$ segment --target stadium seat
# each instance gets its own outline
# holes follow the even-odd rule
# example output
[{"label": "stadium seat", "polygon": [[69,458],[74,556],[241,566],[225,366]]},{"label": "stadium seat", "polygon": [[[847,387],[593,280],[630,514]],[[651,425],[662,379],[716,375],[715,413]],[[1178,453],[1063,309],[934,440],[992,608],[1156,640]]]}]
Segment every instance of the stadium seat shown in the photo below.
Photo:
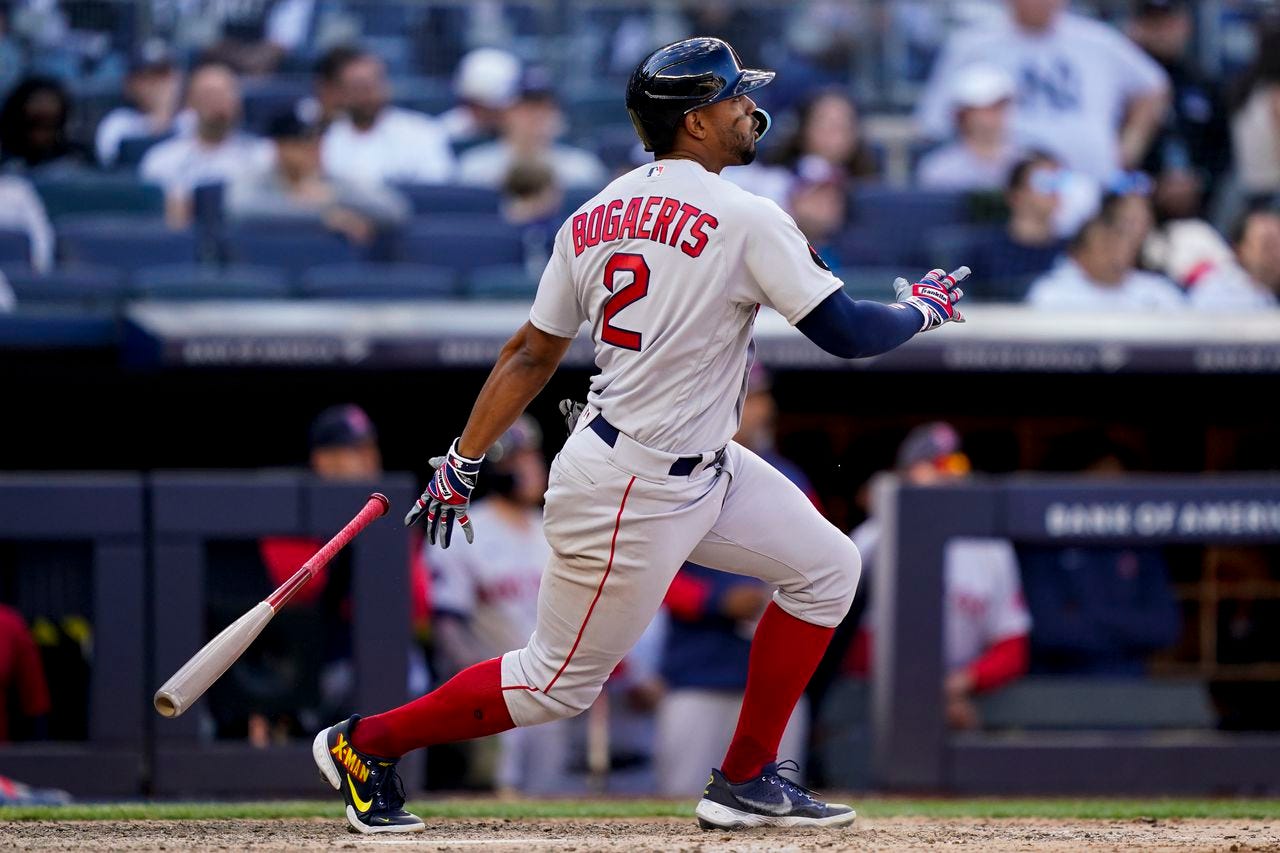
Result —
[{"label": "stadium seat", "polygon": [[392,99],[396,105],[435,116],[446,111],[453,105],[454,100],[450,80],[440,78],[416,76],[396,76],[391,79]]},{"label": "stadium seat", "polygon": [[930,255],[935,265],[949,271],[966,262],[966,249],[979,243],[988,243],[993,237],[997,237],[1004,231],[1001,225],[962,225],[937,228],[931,231],[927,237]]},{"label": "stadium seat", "polygon": [[850,197],[850,224],[838,241],[842,261],[847,264],[882,265],[898,265],[904,267],[904,274],[923,273],[937,265],[930,256],[928,235],[936,229],[966,224],[969,220],[969,197],[962,193],[925,191],[910,189],[898,189],[876,185],[857,188]]},{"label": "stadium seat", "polygon": [[845,291],[852,299],[863,299],[887,303],[895,300],[893,285],[894,279],[905,274],[898,267],[851,266],[835,270],[836,274],[845,284]]},{"label": "stadium seat", "polygon": [[13,267],[5,266],[4,272],[20,305],[56,303],[72,303],[83,306],[109,306],[123,300],[126,294],[123,275],[117,270],[99,267],[77,266],[56,269],[46,274],[40,274],[26,267]]},{"label": "stadium seat", "polygon": [[242,265],[220,266],[190,263],[152,266],[140,269],[134,274],[129,292],[134,298],[157,299],[282,299],[291,296],[288,278],[283,271],[271,268]]},{"label": "stadium seat", "polygon": [[595,87],[582,92],[569,95],[565,100],[564,109],[568,117],[572,133],[580,138],[590,138],[604,127],[617,128],[630,127],[629,120],[625,105],[625,92],[622,86],[596,83]]},{"label": "stadium seat", "polygon": [[302,224],[279,220],[243,220],[228,226],[225,240],[228,256],[233,262],[279,268],[286,271],[295,278],[305,270],[316,265],[350,263],[360,260],[361,252],[341,236],[318,224]]},{"label": "stadium seat", "polygon": [[300,295],[309,298],[345,299],[441,299],[456,296],[458,292],[457,277],[453,271],[415,264],[380,264],[355,263],[312,267],[301,276]]},{"label": "stadium seat", "polygon": [[142,182],[130,175],[89,173],[84,173],[34,179],[33,184],[42,201],[49,216],[55,221],[63,217],[86,214],[116,214],[161,216],[164,211],[164,195],[160,187]]},{"label": "stadium seat", "polygon": [[460,270],[469,270],[481,266],[524,263],[524,247],[520,232],[497,216],[459,215],[450,217],[426,217],[413,221],[406,231],[402,252],[404,261]]},{"label": "stadium seat", "polygon": [[24,230],[12,229],[0,229],[0,265],[24,265],[30,263],[31,252],[30,247],[30,238]]},{"label": "stadium seat", "polygon": [[963,224],[968,220],[968,198],[962,193],[896,189],[882,186],[868,186],[854,190],[851,202],[851,222],[856,226],[884,233],[899,232],[916,241],[924,229]]},{"label": "stadium seat", "polygon": [[981,698],[981,716],[986,727],[1001,729],[1078,730],[1105,729],[1202,729],[1215,727],[1216,717],[1206,686],[1202,681],[1191,679],[1132,679],[1065,677],[1039,677],[1025,679]]},{"label": "stadium seat", "polygon": [[312,93],[313,83],[308,75],[277,75],[273,76],[246,79],[243,84],[243,114],[245,127],[254,132],[260,133],[264,131],[268,122],[278,114],[292,110],[297,102]]},{"label": "stadium seat", "polygon": [[468,277],[466,289],[467,295],[475,299],[531,301],[537,290],[538,278],[530,273],[524,265],[520,264],[487,266],[474,269]]},{"label": "stadium seat", "polygon": [[415,214],[429,216],[456,213],[497,215],[500,211],[500,193],[488,188],[456,185],[399,184],[395,188],[405,195],[411,203]]},{"label": "stadium seat", "polygon": [[152,218],[108,216],[87,216],[62,219],[56,227],[61,257],[68,263],[108,266],[127,271],[154,264],[192,262],[196,260],[196,237],[192,231],[172,231],[161,220]]},{"label": "stadium seat", "polygon": [[116,168],[129,171],[136,170],[147,152],[156,145],[171,138],[173,134],[162,134],[149,136],[124,138],[120,143],[115,164]]}]

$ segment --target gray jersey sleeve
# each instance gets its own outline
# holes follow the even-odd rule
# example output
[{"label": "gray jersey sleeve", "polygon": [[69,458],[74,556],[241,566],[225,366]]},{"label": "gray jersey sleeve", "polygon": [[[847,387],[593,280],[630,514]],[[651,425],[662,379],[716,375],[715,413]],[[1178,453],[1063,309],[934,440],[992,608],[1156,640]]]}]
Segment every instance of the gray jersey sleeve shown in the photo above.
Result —
[{"label": "gray jersey sleeve", "polygon": [[549,334],[566,338],[574,338],[586,317],[576,292],[567,255],[568,249],[567,230],[563,226],[556,238],[554,251],[542,275],[530,314],[530,322],[539,329]]},{"label": "gray jersey sleeve", "polygon": [[744,260],[748,275],[742,277],[741,292],[733,295],[736,301],[759,303],[773,308],[793,325],[805,317],[815,306],[832,293],[842,288],[843,284],[820,259],[792,218],[773,202],[760,197],[752,207],[750,219],[743,217],[746,230]]}]

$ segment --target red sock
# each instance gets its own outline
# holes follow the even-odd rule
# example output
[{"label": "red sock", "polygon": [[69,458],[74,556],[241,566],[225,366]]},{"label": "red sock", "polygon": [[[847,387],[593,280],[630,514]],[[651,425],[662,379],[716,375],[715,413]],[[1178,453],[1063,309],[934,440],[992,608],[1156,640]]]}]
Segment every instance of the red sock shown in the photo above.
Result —
[{"label": "red sock", "polygon": [[491,735],[514,728],[501,688],[501,657],[470,666],[432,692],[390,711],[361,719],[352,734],[351,741],[356,750],[380,757],[394,758],[421,747]]},{"label": "red sock", "polygon": [[741,782],[757,776],[765,765],[776,760],[779,743],[793,710],[823,655],[835,630],[803,621],[787,613],[774,603],[770,603],[758,625],[751,645],[747,684],[736,730],[720,771],[732,782]]}]

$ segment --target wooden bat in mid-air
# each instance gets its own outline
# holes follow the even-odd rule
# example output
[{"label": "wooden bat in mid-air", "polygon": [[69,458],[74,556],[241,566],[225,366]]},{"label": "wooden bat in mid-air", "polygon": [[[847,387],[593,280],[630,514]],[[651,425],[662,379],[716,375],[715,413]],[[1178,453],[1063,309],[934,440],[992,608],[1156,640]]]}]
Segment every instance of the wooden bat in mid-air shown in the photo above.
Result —
[{"label": "wooden bat in mid-air", "polygon": [[152,705],[164,717],[177,717],[190,707],[243,653],[273,617],[314,575],[371,522],[387,513],[390,507],[388,499],[380,493],[373,493],[359,513],[292,576],[269,596],[222,631],[183,665],[155,694]]}]

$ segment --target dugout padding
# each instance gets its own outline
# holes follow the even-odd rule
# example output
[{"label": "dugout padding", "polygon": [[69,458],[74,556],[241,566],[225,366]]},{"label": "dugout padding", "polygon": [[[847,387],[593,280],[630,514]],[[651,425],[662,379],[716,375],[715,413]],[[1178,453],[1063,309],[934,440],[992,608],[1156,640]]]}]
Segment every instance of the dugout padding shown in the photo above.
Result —
[{"label": "dugout padding", "polygon": [[[151,475],[154,590],[150,611],[154,624],[155,658],[148,687],[154,690],[223,626],[205,626],[207,580],[208,542],[287,535],[327,540],[358,511],[371,491],[381,491],[391,499],[392,513],[372,524],[349,545],[351,660],[359,709],[381,710],[407,701],[408,650],[411,638],[408,574],[410,535],[399,519],[416,494],[410,474],[389,474],[376,483],[346,484],[321,481],[306,473],[272,472],[164,472]],[[214,740],[203,730],[199,703],[180,718],[155,720],[151,785],[155,796],[297,794],[314,784],[317,796],[323,794],[310,754],[310,738],[290,740],[287,744],[255,749],[247,741]],[[421,776],[421,765],[412,759],[401,772],[411,788]]]},{"label": "dugout padding", "polygon": [[980,478],[950,486],[909,487],[890,477],[878,484],[877,505],[883,510],[883,540],[877,560],[873,606],[878,626],[871,679],[871,778],[877,789],[1002,794],[1259,794],[1280,792],[1280,734],[1241,734],[1208,730],[1168,731],[948,732],[943,721],[943,552],[947,540],[956,536],[993,536],[1024,543],[1063,545],[1266,544],[1280,542],[1280,476],[1273,474],[1228,475],[1203,474],[1112,478],[1056,477],[1033,475]]},{"label": "dugout padding", "polygon": [[136,796],[142,791],[145,763],[146,723],[145,634],[145,507],[143,481],[138,474],[39,474],[0,474],[0,540],[32,542],[88,542],[91,555],[92,651],[88,697],[88,736],[86,741],[37,741],[0,745],[0,773],[34,786],[63,788],[80,797]]}]

